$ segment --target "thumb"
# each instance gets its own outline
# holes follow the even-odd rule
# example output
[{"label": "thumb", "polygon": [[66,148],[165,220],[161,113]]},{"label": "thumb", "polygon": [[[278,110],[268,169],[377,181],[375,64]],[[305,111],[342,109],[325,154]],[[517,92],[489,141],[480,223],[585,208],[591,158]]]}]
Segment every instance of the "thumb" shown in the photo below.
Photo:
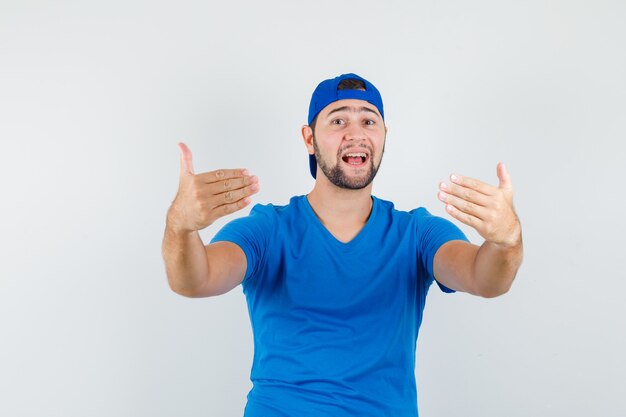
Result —
[{"label": "thumb", "polygon": [[184,143],[180,142],[178,146],[181,152],[180,158],[181,164],[181,177],[186,176],[194,175],[194,171],[193,167],[191,151],[189,149]]},{"label": "thumb", "polygon": [[497,174],[499,181],[499,188],[504,189],[510,191],[512,190],[512,183],[511,178],[503,162],[499,162],[497,166]]}]

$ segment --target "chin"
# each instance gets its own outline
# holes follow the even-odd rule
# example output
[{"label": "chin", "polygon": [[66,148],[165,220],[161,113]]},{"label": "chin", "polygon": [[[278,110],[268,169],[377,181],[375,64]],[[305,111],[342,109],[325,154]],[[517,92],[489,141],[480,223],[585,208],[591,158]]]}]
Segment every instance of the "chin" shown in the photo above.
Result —
[{"label": "chin", "polygon": [[376,172],[371,165],[368,170],[359,169],[359,171],[364,171],[357,174],[344,171],[340,169],[338,172],[332,173],[329,179],[332,183],[341,188],[355,190],[359,190],[365,188],[371,184],[376,174]]}]

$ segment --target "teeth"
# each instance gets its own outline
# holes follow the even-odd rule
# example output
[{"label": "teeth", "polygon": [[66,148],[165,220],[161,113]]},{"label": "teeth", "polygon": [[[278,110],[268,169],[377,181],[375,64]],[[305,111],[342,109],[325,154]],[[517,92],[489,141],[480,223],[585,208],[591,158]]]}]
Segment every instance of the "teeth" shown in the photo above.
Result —
[{"label": "teeth", "polygon": [[346,154],[346,157],[361,157],[365,158],[366,156],[366,154],[364,153],[350,153]]}]

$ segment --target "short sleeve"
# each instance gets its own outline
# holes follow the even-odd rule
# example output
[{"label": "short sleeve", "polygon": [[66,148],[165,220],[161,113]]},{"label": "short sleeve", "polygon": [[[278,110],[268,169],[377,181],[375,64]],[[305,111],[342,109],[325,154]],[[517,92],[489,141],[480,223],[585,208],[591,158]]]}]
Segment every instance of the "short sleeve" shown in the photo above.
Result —
[{"label": "short sleeve", "polygon": [[228,241],[236,244],[242,249],[245,254],[247,262],[247,267],[244,279],[242,285],[246,284],[249,278],[255,275],[265,256],[271,232],[274,228],[275,218],[272,214],[274,206],[257,204],[253,207],[248,216],[235,219],[223,226],[211,240],[210,243],[214,243],[220,241]]},{"label": "short sleeve", "polygon": [[444,243],[454,240],[459,240],[468,241],[467,237],[458,227],[448,220],[431,214],[424,208],[418,208],[410,212],[416,220],[416,229],[419,258],[428,274],[428,279],[427,286],[434,280],[443,292],[450,293],[456,292],[435,280],[433,270],[434,258],[437,251]]}]

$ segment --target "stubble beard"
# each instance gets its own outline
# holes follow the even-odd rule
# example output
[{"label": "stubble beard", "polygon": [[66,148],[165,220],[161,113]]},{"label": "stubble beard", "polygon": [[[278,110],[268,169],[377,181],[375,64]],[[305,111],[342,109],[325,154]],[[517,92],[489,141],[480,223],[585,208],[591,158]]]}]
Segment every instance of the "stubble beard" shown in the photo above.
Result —
[{"label": "stubble beard", "polygon": [[384,153],[384,144],[381,153],[381,159],[375,167],[374,162],[374,156],[373,151],[370,155],[367,169],[367,175],[358,177],[350,177],[342,167],[341,164],[341,154],[346,148],[339,150],[337,154],[337,165],[331,166],[323,159],[316,140],[315,135],[313,135],[313,143],[316,160],[320,168],[329,181],[338,187],[353,190],[358,190],[364,188],[370,184],[375,177],[382,162],[382,156]]}]

